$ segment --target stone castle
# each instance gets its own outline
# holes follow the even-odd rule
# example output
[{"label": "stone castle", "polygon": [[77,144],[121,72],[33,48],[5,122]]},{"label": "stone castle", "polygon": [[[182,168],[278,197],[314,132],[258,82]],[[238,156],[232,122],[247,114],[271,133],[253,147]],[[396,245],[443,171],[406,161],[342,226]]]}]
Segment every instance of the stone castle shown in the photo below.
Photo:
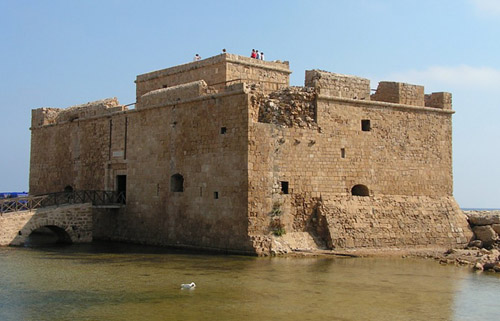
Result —
[{"label": "stone castle", "polygon": [[453,197],[452,162],[452,117],[451,94],[443,92],[426,95],[422,86],[382,81],[372,95],[368,79],[316,70],[305,71],[305,87],[289,87],[289,62],[258,60],[231,54],[222,54],[210,58],[136,76],[136,108],[129,109],[112,98],[63,109],[41,108],[32,110],[30,184],[30,195],[66,190],[116,190],[126,192],[126,205],[119,211],[94,214],[94,238],[262,255],[302,248],[348,249],[445,247],[466,245],[472,236],[466,219]]}]

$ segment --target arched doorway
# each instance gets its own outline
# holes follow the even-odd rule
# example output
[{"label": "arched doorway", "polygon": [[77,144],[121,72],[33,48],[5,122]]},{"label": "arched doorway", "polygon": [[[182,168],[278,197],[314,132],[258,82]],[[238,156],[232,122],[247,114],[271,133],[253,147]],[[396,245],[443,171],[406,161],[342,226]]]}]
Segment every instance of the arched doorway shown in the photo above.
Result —
[{"label": "arched doorway", "polygon": [[368,187],[364,185],[359,184],[354,186],[353,186],[351,190],[351,194],[354,196],[369,196],[369,191]]},{"label": "arched doorway", "polygon": [[29,247],[35,247],[55,245],[64,244],[71,244],[72,242],[70,235],[62,228],[57,226],[50,225],[44,226],[34,229],[27,238],[24,244]]}]

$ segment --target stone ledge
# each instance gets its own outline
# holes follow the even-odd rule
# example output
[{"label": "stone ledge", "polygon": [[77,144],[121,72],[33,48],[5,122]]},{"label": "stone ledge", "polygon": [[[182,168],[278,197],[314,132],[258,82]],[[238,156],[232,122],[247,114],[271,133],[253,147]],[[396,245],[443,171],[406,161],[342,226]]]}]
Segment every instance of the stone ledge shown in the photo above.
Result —
[{"label": "stone ledge", "polygon": [[335,101],[352,104],[372,106],[373,107],[377,107],[397,109],[401,109],[411,111],[432,112],[436,113],[449,114],[454,114],[456,111],[450,110],[440,109],[432,107],[423,107],[408,105],[399,104],[386,102],[373,101],[365,100],[351,99],[322,95],[318,95],[317,98],[319,100],[324,100]]}]

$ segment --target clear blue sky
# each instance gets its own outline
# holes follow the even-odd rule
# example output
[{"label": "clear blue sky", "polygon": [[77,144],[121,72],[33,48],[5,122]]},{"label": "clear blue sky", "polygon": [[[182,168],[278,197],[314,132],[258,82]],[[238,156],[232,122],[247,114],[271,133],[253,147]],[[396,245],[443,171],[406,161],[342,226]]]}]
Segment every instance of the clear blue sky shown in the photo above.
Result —
[{"label": "clear blue sky", "polygon": [[0,160],[0,191],[28,190],[28,183],[31,109],[42,107],[66,107],[108,97],[117,97],[124,105],[135,101],[135,75],[188,62],[196,52],[205,57],[216,55],[225,47],[230,53],[248,55],[253,47],[265,52],[267,60],[289,60],[292,72],[291,85],[302,85],[306,69],[319,69],[364,77],[372,81],[371,87],[375,89],[379,80],[392,80],[424,85],[427,93],[434,91],[448,91],[453,93],[453,107],[456,113],[453,117],[454,196],[462,207],[500,207],[500,125],[499,93],[500,95],[500,0],[421,0],[253,1],[144,1],[118,0],[60,1],[0,0],[0,99],[0,131],[2,144]]}]

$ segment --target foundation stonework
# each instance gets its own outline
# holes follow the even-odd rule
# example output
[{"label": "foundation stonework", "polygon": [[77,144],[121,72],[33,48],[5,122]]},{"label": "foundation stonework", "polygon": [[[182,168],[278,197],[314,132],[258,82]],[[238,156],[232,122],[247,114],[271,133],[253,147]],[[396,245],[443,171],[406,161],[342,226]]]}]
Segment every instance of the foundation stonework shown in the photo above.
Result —
[{"label": "foundation stonework", "polygon": [[60,191],[70,187],[76,190],[126,190],[126,207],[115,214],[94,216],[94,238],[128,241],[149,244],[198,248],[261,255],[270,253],[275,242],[285,233],[294,247],[302,242],[332,249],[399,247],[434,247],[465,246],[472,236],[466,219],[453,198],[451,146],[451,93],[425,94],[422,86],[383,82],[372,96],[368,79],[313,70],[306,72],[305,87],[290,87],[288,62],[269,62],[228,54],[223,54],[200,61],[137,76],[137,103],[135,109],[128,109],[113,98],[65,109],[43,108],[33,110],[30,176],[30,194],[39,194]]}]

